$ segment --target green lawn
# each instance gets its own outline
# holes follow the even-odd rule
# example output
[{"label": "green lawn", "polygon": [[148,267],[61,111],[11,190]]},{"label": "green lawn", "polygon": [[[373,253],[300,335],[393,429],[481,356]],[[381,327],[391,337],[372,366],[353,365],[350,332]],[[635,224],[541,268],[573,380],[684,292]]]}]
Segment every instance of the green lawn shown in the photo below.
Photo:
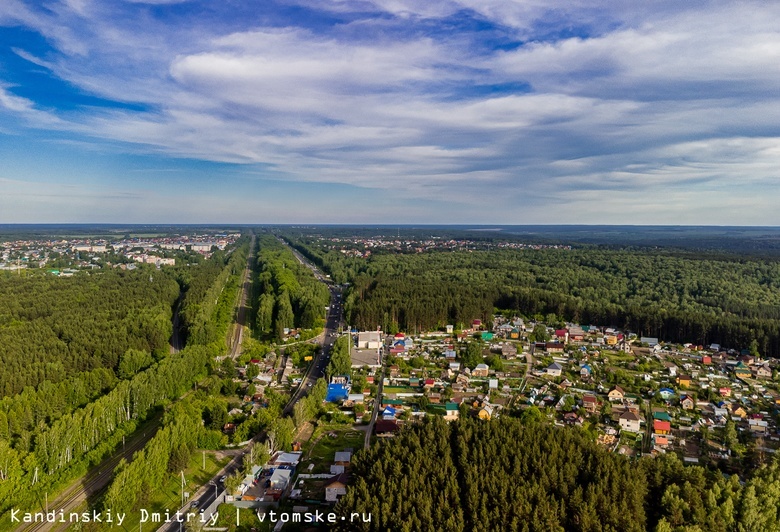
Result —
[{"label": "green lawn", "polygon": [[609,364],[613,366],[619,363],[628,363],[637,360],[637,357],[631,353],[625,353],[621,351],[602,351],[601,356],[602,360],[607,359],[609,360]]},{"label": "green lawn", "polygon": [[[314,473],[321,473],[328,472],[333,461],[335,453],[350,448],[355,452],[363,448],[365,436],[364,431],[358,431],[350,426],[339,425],[319,426],[305,447],[303,456],[309,458],[302,462],[299,471],[306,472],[310,463],[315,463]],[[331,433],[336,434],[335,438],[330,436]]]},{"label": "green lawn", "polygon": [[417,387],[403,386],[384,386],[383,389],[383,393],[421,393],[423,392],[422,388]]}]

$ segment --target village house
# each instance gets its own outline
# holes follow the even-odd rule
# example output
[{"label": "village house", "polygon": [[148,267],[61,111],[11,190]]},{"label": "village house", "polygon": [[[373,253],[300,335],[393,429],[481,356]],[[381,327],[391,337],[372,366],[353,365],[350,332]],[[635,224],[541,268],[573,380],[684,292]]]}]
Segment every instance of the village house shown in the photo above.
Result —
[{"label": "village house", "polygon": [[595,395],[585,394],[587,395],[583,395],[582,401],[583,407],[586,411],[591,414],[597,412],[599,407],[598,400]]},{"label": "village house", "polygon": [[608,391],[608,399],[613,402],[618,401],[622,401],[625,396],[625,392],[620,386],[616,385]]},{"label": "village house", "polygon": [[663,387],[658,392],[662,399],[666,400],[670,400],[671,398],[675,396],[675,392],[671,388]]},{"label": "village house", "polygon": [[669,442],[668,436],[664,435],[657,434],[653,434],[652,441],[654,446],[662,449],[668,446]]},{"label": "village house", "polygon": [[752,376],[752,372],[749,367],[744,364],[741,360],[734,368],[734,374],[737,378],[742,379],[750,379]]},{"label": "village house", "polygon": [[690,396],[682,396],[680,402],[681,407],[685,410],[690,410],[694,409],[695,405],[695,400]]},{"label": "village house", "polygon": [[765,365],[759,366],[755,368],[754,373],[755,378],[760,379],[772,379],[772,371],[770,367],[766,364]]},{"label": "village house", "polygon": [[545,344],[545,350],[549,353],[563,353],[564,349],[564,344],[555,342],[549,342]]},{"label": "village house", "polygon": [[671,425],[670,421],[666,421],[658,419],[654,419],[653,424],[653,429],[655,434],[666,435],[670,434],[671,430]]},{"label": "village house", "polygon": [[554,361],[551,365],[546,368],[546,375],[553,377],[560,377],[563,369],[561,365]]},{"label": "village house", "polygon": [[340,452],[336,452],[334,456],[334,462],[336,465],[347,466],[350,464],[351,458],[352,453],[347,451]]},{"label": "village house", "polygon": [[494,407],[489,404],[484,404],[477,414],[479,419],[486,420],[490,420],[494,413]]},{"label": "village house", "polygon": [[628,410],[622,414],[619,419],[619,424],[622,430],[633,432],[640,432],[640,419],[638,415],[631,410]]},{"label": "village house", "polygon": [[481,363],[476,366],[472,372],[472,377],[487,377],[489,373],[489,367],[485,363]]},{"label": "village house", "polygon": [[502,356],[508,359],[512,359],[517,357],[518,353],[516,345],[511,343],[507,343],[502,346]]},{"label": "village house", "polygon": [[346,495],[347,479],[346,473],[342,473],[331,478],[325,486],[325,500],[328,502],[337,502],[339,496]]},{"label": "village house", "polygon": [[748,423],[750,431],[756,433],[764,433],[767,431],[768,425],[767,421],[760,419],[749,419]]},{"label": "village house", "polygon": [[377,419],[377,420],[374,426],[374,431],[377,436],[388,437],[393,435],[400,430],[400,428],[397,422],[393,420],[387,420]]},{"label": "village house", "polygon": [[459,408],[458,404],[451,402],[445,404],[445,414],[444,419],[447,421],[454,421],[458,419],[459,415]]}]

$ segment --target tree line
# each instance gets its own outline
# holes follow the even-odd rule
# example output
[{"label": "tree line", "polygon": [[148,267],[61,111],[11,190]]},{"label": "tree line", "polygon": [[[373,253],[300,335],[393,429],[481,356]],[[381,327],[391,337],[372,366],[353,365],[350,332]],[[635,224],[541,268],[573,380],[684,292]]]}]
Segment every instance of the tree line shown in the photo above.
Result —
[{"label": "tree line", "polygon": [[162,356],[167,352],[171,330],[171,308],[179,293],[177,282],[170,271],[141,268],[135,271],[105,270],[80,273],[69,278],[41,275],[21,277],[0,274],[0,393],[5,397],[16,395],[29,387],[36,387],[47,381],[56,384],[75,376],[102,368],[114,370],[127,349],[136,349]]},{"label": "tree line", "polygon": [[325,315],[325,307],[329,304],[330,294],[326,286],[315,278],[311,271],[297,260],[290,249],[273,236],[265,234],[259,237],[259,249],[257,257],[257,293],[255,330],[260,338],[281,340],[284,336],[284,330],[293,328],[310,329],[322,326]]},{"label": "tree line", "polygon": [[584,431],[548,426],[507,417],[487,422],[466,418],[448,425],[438,416],[407,428],[396,438],[385,440],[355,455],[352,463],[353,483],[335,508],[340,515],[371,514],[372,522],[336,526],[335,530],[462,531],[533,531],[537,530],[598,531],[639,531],[708,530],[722,532],[777,530],[780,525],[780,460],[760,468],[746,482],[695,466],[684,466],[675,454],[630,462],[627,458],[611,453],[594,442]]},{"label": "tree line", "polygon": [[[219,311],[227,297],[233,305],[235,295],[224,289],[240,273],[247,256],[246,238],[237,252],[228,253],[197,265],[159,270],[140,268],[133,272],[108,271],[59,279],[41,276],[22,279],[31,282],[23,289],[15,287],[8,299],[2,299],[6,313],[0,329],[0,336],[8,329],[34,327],[46,338],[48,321],[62,320],[50,327],[59,334],[74,335],[68,345],[84,346],[83,352],[104,361],[107,365],[69,373],[65,371],[55,380],[44,379],[37,387],[27,386],[18,394],[5,397],[0,404],[0,514],[12,507],[23,508],[39,504],[45,492],[51,492],[113,451],[124,436],[132,434],[137,426],[165,403],[180,396],[205,376],[214,356],[224,349],[224,332],[233,315]],[[179,294],[179,281],[186,289],[182,308],[189,345],[179,353],[168,355],[171,330],[171,309]],[[54,350],[53,355],[62,366],[79,365],[77,360]],[[11,359],[24,365],[24,351],[20,350]],[[222,344],[203,330],[221,332]],[[209,436],[212,441],[220,442],[221,432]],[[90,329],[90,323],[101,323],[100,329]],[[137,340],[128,340],[130,332],[137,335]]]},{"label": "tree line", "polygon": [[780,357],[780,262],[772,259],[755,259],[715,256],[699,257],[692,253],[668,253],[661,250],[615,250],[603,248],[477,251],[471,252],[434,252],[401,255],[381,254],[365,259],[344,256],[319,239],[294,239],[295,244],[336,279],[341,278],[352,283],[345,302],[348,321],[361,329],[373,330],[378,326],[389,332],[400,330],[412,332],[439,328],[447,324],[468,326],[472,319],[490,320],[495,308],[511,310],[527,316],[555,314],[558,318],[585,324],[615,326],[671,342],[715,343],[734,348],[747,347],[755,338],[762,354]]},{"label": "tree line", "polygon": [[0,440],[0,478],[5,479],[0,484],[0,514],[12,507],[23,508],[41,500],[43,493],[50,491],[57,482],[67,478],[68,471],[77,466],[94,465],[117,445],[116,437],[132,433],[138,422],[145,420],[158,407],[182,394],[205,375],[206,369],[212,358],[210,351],[203,346],[192,346],[167,357],[128,380],[122,381],[108,393],[69,414],[63,416],[49,426],[37,427],[29,441],[30,447],[12,446],[5,440]]}]

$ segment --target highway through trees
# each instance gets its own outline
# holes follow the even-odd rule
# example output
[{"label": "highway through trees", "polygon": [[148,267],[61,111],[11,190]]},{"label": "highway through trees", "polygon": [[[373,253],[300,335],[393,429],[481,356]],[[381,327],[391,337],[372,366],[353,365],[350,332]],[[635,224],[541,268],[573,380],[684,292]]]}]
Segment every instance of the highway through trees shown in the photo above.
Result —
[{"label": "highway through trees", "polygon": [[[291,416],[295,405],[300,399],[306,396],[317,380],[325,376],[325,370],[330,359],[330,353],[342,322],[342,290],[340,286],[334,284],[313,265],[295,250],[290,248],[300,262],[310,268],[317,279],[328,285],[331,296],[324,330],[321,336],[322,347],[318,354],[314,357],[299,385],[290,398],[282,412],[283,416]],[[232,460],[195,494],[195,498],[178,510],[182,513],[193,512],[192,508],[208,508],[213,505],[214,501],[224,495],[224,486],[220,481],[222,477],[229,476],[241,469],[243,456],[250,445],[263,442],[266,438],[265,432],[261,432],[253,437],[244,448],[237,452]],[[181,523],[167,523],[159,528],[159,532],[173,532],[179,529]],[[238,337],[238,345],[234,346],[236,352],[240,354],[240,346],[243,336]],[[244,293],[248,293],[249,289],[245,288]]]}]

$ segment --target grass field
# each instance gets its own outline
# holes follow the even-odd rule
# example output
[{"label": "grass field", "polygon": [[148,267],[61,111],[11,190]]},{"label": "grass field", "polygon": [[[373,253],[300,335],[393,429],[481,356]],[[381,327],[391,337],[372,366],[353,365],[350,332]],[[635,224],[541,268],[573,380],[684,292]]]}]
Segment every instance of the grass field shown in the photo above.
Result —
[{"label": "grass field", "polygon": [[[354,429],[350,426],[338,425],[325,425],[317,428],[309,441],[303,448],[304,458],[299,468],[300,472],[307,472],[308,465],[312,462],[315,466],[312,472],[317,473],[328,472],[334,459],[335,453],[351,448],[355,452],[363,448],[365,433]],[[335,433],[335,437],[330,436]]]},{"label": "grass field", "polygon": [[422,394],[423,393],[421,388],[418,388],[406,386],[385,386],[383,389],[383,393],[418,393]]}]

